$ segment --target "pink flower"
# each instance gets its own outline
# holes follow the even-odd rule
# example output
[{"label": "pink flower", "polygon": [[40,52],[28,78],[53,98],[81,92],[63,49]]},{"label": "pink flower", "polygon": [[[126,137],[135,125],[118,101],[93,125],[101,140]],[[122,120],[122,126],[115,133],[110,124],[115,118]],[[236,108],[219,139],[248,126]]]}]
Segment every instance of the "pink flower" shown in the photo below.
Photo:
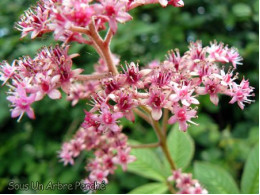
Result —
[{"label": "pink flower", "polygon": [[2,61],[4,62],[0,63],[0,80],[4,82],[3,83],[2,85],[3,85],[11,78],[12,78],[16,70],[15,64],[16,62],[15,60],[10,67],[9,63],[6,61]]},{"label": "pink flower", "polygon": [[36,99],[37,101],[42,99],[45,94],[46,94],[52,99],[59,99],[61,98],[61,94],[59,90],[55,89],[57,86],[58,81],[59,83],[60,75],[56,75],[53,77],[52,78],[48,75],[44,75],[40,73],[39,72],[36,76],[36,79],[39,85],[39,91],[37,93]]},{"label": "pink flower", "polygon": [[253,96],[255,95],[250,93],[254,92],[253,91],[253,87],[250,87],[249,84],[248,80],[245,80],[243,79],[240,84],[240,85],[235,84],[237,83],[233,83],[231,91],[232,100],[228,103],[233,104],[236,102],[237,102],[240,108],[243,109],[244,109],[244,102],[247,103],[251,103],[253,100],[248,99],[248,97]]},{"label": "pink flower", "polygon": [[71,84],[71,79],[75,78],[84,70],[82,69],[77,69],[71,70],[72,65],[72,61],[70,56],[68,55],[68,51],[69,47],[61,48],[57,46],[54,48],[50,48],[50,52],[51,56],[49,57],[55,68],[57,68],[57,72],[60,76],[60,78],[61,88],[62,88],[64,92],[68,93],[69,92],[69,88]]},{"label": "pink flower", "polygon": [[169,62],[173,63],[174,67],[176,70],[177,72],[179,69],[181,59],[180,54],[178,49],[175,49],[175,51],[173,50],[169,51],[167,56],[166,57],[168,62]]},{"label": "pink flower", "polygon": [[236,68],[238,64],[239,65],[242,65],[242,62],[241,62],[243,59],[239,54],[236,48],[232,48],[228,50],[227,53],[226,57],[229,62],[232,63],[233,67]]},{"label": "pink flower", "polygon": [[167,70],[164,70],[154,71],[152,75],[151,81],[152,85],[154,85],[161,88],[166,88],[164,87],[168,88],[168,84],[169,84],[172,78],[172,74],[173,75],[171,71],[166,69]]},{"label": "pink flower", "polygon": [[168,177],[167,181],[168,180],[169,181],[173,181],[179,179],[180,179],[181,175],[182,177],[182,173],[181,169],[176,170],[172,171],[172,175]]},{"label": "pink flower", "polygon": [[101,106],[101,114],[98,119],[99,123],[100,121],[100,127],[99,125],[98,130],[102,131],[106,132],[105,131],[109,129],[114,132],[116,132],[120,131],[120,129],[118,125],[117,126],[117,121],[118,119],[123,117],[123,113],[121,112],[112,113],[107,106],[103,106],[102,108]]},{"label": "pink flower", "polygon": [[21,31],[22,31],[22,38],[26,36],[29,32],[32,32],[31,37],[33,39],[38,36],[40,36],[44,33],[49,31],[50,30],[47,25],[48,23],[48,21],[50,10],[46,8],[42,2],[39,2],[37,6],[35,7],[29,8],[26,12],[25,10],[25,14],[21,16],[20,21],[16,24],[16,28]]},{"label": "pink flower", "polygon": [[104,181],[106,183],[108,183],[107,177],[109,173],[109,171],[107,170],[95,170],[91,172],[89,176],[90,181],[94,182],[95,181],[100,183]]},{"label": "pink flower", "polygon": [[70,164],[72,165],[74,164],[74,160],[73,160],[71,151],[70,150],[71,146],[70,143],[65,143],[62,145],[62,149],[59,153],[59,156],[64,163],[64,165]]},{"label": "pink flower", "polygon": [[83,124],[82,124],[84,128],[94,127],[98,127],[100,123],[98,121],[98,115],[96,114],[90,113],[92,112],[84,111],[85,112],[85,116]]},{"label": "pink flower", "polygon": [[114,95],[115,94],[110,94],[109,96],[112,100],[116,102],[118,104],[115,107],[115,111],[119,111],[125,114],[123,115],[129,120],[133,122],[135,121],[135,117],[133,112],[133,108],[137,106],[137,102],[134,98],[132,93],[128,93],[123,91],[120,91],[120,92]]},{"label": "pink flower", "polygon": [[108,172],[113,174],[115,169],[116,169],[116,167],[113,161],[113,157],[112,159],[113,156],[109,155],[104,155],[103,158],[104,165],[106,170],[108,170],[110,171]]},{"label": "pink flower", "polygon": [[194,179],[192,179],[192,174],[182,173],[181,170],[176,170],[171,173],[174,174],[168,177],[168,181],[175,181],[175,187],[178,189],[177,194],[206,194],[208,193],[206,189],[202,187],[198,181]]},{"label": "pink flower", "polygon": [[218,94],[218,93],[223,92],[223,94],[226,90],[226,87],[222,85],[221,86],[221,82],[217,77],[211,78],[207,77],[203,79],[203,83],[205,86],[206,87],[201,87],[197,88],[196,92],[201,95],[209,94],[211,102],[217,106],[219,101]]},{"label": "pink flower", "polygon": [[211,46],[207,48],[207,52],[209,53],[209,57],[213,60],[217,61],[218,62],[224,63],[228,63],[229,61],[226,56],[227,56],[227,49],[225,48],[223,43],[219,43],[219,45],[216,41],[213,43],[211,43]]},{"label": "pink flower", "polygon": [[84,148],[85,150],[84,140],[80,137],[81,138],[74,139],[70,141],[70,147],[72,148],[70,148],[72,156],[75,157],[77,157]]},{"label": "pink flower", "polygon": [[119,76],[109,79],[105,80],[104,82],[105,88],[105,92],[107,95],[113,92],[114,91],[119,90],[123,84],[124,80],[121,76],[122,75],[117,75]]},{"label": "pink flower", "polygon": [[168,122],[169,124],[173,124],[177,122],[179,123],[179,129],[182,131],[186,132],[186,131],[188,127],[187,122],[189,122],[196,125],[197,124],[193,122],[192,123],[191,118],[196,118],[196,111],[194,110],[192,110],[185,106],[181,107],[178,105],[173,105],[172,111],[174,115],[169,118]]},{"label": "pink flower", "polygon": [[95,3],[94,8],[98,16],[105,18],[108,22],[110,27],[114,34],[117,30],[117,22],[122,23],[124,23],[132,19],[132,18],[126,11],[126,6],[127,6],[126,2],[118,0],[100,0],[100,4],[96,4]]},{"label": "pink flower", "polygon": [[161,90],[154,88],[150,88],[149,93],[149,98],[146,102],[152,109],[151,115],[152,113],[152,118],[155,120],[159,120],[161,118],[162,114],[162,108],[166,105],[167,101],[166,98],[166,94],[164,94]]},{"label": "pink flower", "polygon": [[12,113],[11,114],[12,118],[15,118],[19,116],[18,122],[19,121],[25,112],[26,112],[30,119],[35,119],[35,115],[33,109],[32,110],[31,105],[35,100],[35,94],[30,94],[32,95],[27,96],[26,91],[24,87],[20,85],[18,85],[16,91],[11,93],[12,95],[7,97],[7,100],[11,102],[14,109],[12,109]]},{"label": "pink flower", "polygon": [[156,60],[154,60],[152,61],[148,64],[148,66],[151,70],[152,69],[158,68],[160,65],[160,61]]},{"label": "pink flower", "polygon": [[65,20],[68,20],[65,22],[70,22],[74,24],[75,26],[79,26],[86,27],[91,21],[92,16],[95,14],[93,7],[92,8],[89,4],[90,0],[71,0],[69,1],[63,1],[63,3],[62,3],[64,7],[61,8],[61,10],[59,10],[61,15],[63,15]]},{"label": "pink flower", "polygon": [[183,7],[184,5],[184,4],[183,0],[169,0],[168,4],[171,5],[173,5],[175,7]]},{"label": "pink flower", "polygon": [[129,148],[127,148],[124,150],[118,150],[117,156],[114,157],[113,160],[114,163],[117,164],[121,165],[123,170],[125,171],[127,168],[127,164],[135,161],[137,159],[133,156],[129,155],[131,148],[127,147]]},{"label": "pink flower", "polygon": [[169,100],[175,102],[181,101],[182,104],[186,106],[190,106],[192,104],[199,104],[199,101],[192,96],[193,91],[194,93],[194,89],[192,89],[190,85],[183,85],[179,87],[177,86],[173,86],[173,90],[175,91],[175,94],[170,95]]},{"label": "pink flower", "polygon": [[138,65],[134,65],[136,64],[132,62],[130,64],[126,64],[126,71],[124,68],[124,76],[126,77],[125,82],[125,83],[129,85],[136,86],[138,88],[143,88],[144,86],[142,80],[141,82],[141,78],[145,75],[149,73],[149,70],[148,73],[145,69],[141,71],[139,71],[139,69]]}]

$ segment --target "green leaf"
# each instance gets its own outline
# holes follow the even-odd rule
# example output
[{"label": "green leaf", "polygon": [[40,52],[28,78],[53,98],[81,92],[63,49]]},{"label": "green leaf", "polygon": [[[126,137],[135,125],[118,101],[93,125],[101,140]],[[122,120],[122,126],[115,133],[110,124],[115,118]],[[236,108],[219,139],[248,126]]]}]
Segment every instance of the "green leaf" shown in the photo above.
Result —
[{"label": "green leaf", "polygon": [[227,171],[220,167],[209,163],[196,162],[194,168],[194,170],[195,176],[208,191],[211,194],[238,194],[239,192],[237,185],[232,177]]},{"label": "green leaf", "polygon": [[246,162],[242,177],[241,185],[241,189],[243,193],[248,194],[258,194],[259,192],[259,152],[258,143],[252,150],[250,153]]},{"label": "green leaf", "polygon": [[[139,149],[133,149],[131,150],[131,154],[135,156],[138,159],[132,163],[129,164],[127,170],[134,173],[147,178],[152,179],[159,181],[164,181],[166,180],[164,174],[163,176],[163,171],[162,164],[154,152],[150,149],[141,149],[137,148]],[[137,144],[137,142],[134,143]]]},{"label": "green leaf", "polygon": [[183,169],[187,167],[190,163],[193,157],[194,153],[194,143],[192,139],[188,133],[187,132],[183,132],[178,129],[178,125],[175,125],[171,130],[171,131],[168,136],[167,141],[167,143],[171,156],[173,159],[177,167],[177,168],[181,168]]},{"label": "green leaf", "polygon": [[162,194],[166,192],[167,192],[168,188],[166,184],[167,183],[148,183],[150,184],[146,184],[136,188],[133,190],[128,193],[130,194]]}]

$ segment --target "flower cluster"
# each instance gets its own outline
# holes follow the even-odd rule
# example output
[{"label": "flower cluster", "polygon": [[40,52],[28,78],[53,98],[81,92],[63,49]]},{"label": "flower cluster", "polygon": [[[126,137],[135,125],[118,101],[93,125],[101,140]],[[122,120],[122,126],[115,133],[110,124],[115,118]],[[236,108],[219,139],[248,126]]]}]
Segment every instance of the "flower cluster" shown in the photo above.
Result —
[{"label": "flower cluster", "polygon": [[127,12],[137,7],[143,5],[160,3],[164,7],[168,5],[172,5],[176,7],[181,7],[184,5],[182,0],[106,0],[101,0],[97,1],[89,0],[39,0],[36,6],[29,8],[24,14],[16,25],[16,28],[22,32],[22,37],[24,37],[31,32],[31,39],[38,37],[45,33],[54,32],[55,40],[60,40],[65,42],[76,41],[80,43],[89,43],[83,38],[82,34],[74,31],[75,27],[80,27],[89,28],[89,25],[94,25],[98,31],[106,29],[106,22],[114,34],[117,30],[117,23],[124,23],[132,19],[131,15]]},{"label": "flower cluster", "polygon": [[[142,106],[147,107],[150,111],[154,120],[159,120],[162,115],[162,109],[169,109],[173,115],[169,120],[169,125],[178,122],[182,131],[186,131],[189,123],[195,124],[191,119],[197,117],[196,110],[193,105],[199,105],[197,98],[200,95],[209,94],[211,102],[218,106],[219,94],[229,95],[231,98],[230,104],[237,102],[240,108],[244,109],[244,103],[251,103],[249,97],[252,96],[253,88],[249,86],[248,80],[243,79],[240,84],[236,84],[237,74],[233,74],[237,64],[240,64],[241,58],[234,48],[223,47],[223,44],[213,43],[208,47],[202,47],[201,42],[191,43],[188,51],[181,57],[178,50],[169,52],[165,61],[139,70],[139,66],[134,63],[127,64],[122,73],[114,76],[106,74],[106,63],[101,59],[96,66],[96,71],[92,76],[94,79],[96,75],[103,73],[103,77],[98,80],[92,81],[81,81],[81,69],[72,70],[72,57],[77,55],[67,55],[68,47],[42,48],[34,59],[27,56],[15,61],[10,66],[7,61],[2,62],[0,77],[4,84],[10,79],[13,81],[9,85],[10,89],[8,99],[14,108],[12,111],[12,117],[22,116],[25,111],[30,118],[34,118],[34,113],[31,107],[32,103],[40,100],[46,95],[53,99],[57,99],[61,98],[61,93],[56,89],[60,87],[68,94],[68,100],[71,100],[74,106],[81,99],[88,99],[94,92],[98,92],[93,111],[101,110],[112,114],[120,112],[130,121],[134,121],[133,109]],[[234,67],[225,72],[225,68],[219,64],[231,63]],[[117,132],[116,126],[104,124],[100,128],[105,127]],[[118,58],[114,55],[113,62],[118,63]],[[113,107],[107,102],[114,101]]]},{"label": "flower cluster", "polygon": [[52,99],[61,99],[61,94],[58,88],[62,88],[65,92],[69,92],[71,83],[73,79],[77,77],[82,71],[81,69],[72,70],[72,58],[77,55],[68,55],[69,46],[63,47],[56,46],[54,47],[45,47],[33,58],[26,56],[14,61],[11,66],[7,61],[2,62],[0,68],[0,79],[4,84],[8,83],[10,90],[9,90],[7,99],[12,103],[12,117],[15,118],[19,116],[19,121],[25,112],[30,118],[34,119],[35,115],[31,105],[33,102],[41,100],[44,96],[48,95]]},{"label": "flower cluster", "polygon": [[[235,48],[221,47],[223,51],[217,50],[221,53],[225,53],[222,57],[212,52],[213,48],[223,44],[212,43],[209,47],[202,47],[201,42],[191,43],[188,51],[181,57],[178,50],[169,52],[165,61],[145,67],[144,69],[140,70],[138,65],[134,63],[126,64],[126,68],[122,68],[123,72],[115,76],[109,76],[91,84],[92,85],[96,84],[98,98],[94,98],[95,101],[93,111],[103,110],[105,105],[111,114],[121,112],[129,121],[134,121],[133,109],[139,107],[146,107],[151,113],[153,120],[160,120],[162,116],[162,109],[167,109],[171,111],[173,115],[169,119],[168,124],[179,123],[180,130],[186,131],[189,123],[197,124],[191,120],[197,117],[196,108],[199,105],[198,96],[208,94],[212,103],[218,106],[219,95],[223,94],[231,97],[231,104],[237,102],[242,110],[244,107],[244,103],[251,103],[249,97],[252,96],[253,88],[249,86],[249,82],[244,79],[239,85],[235,81],[239,75],[233,74],[235,67],[240,61],[240,57],[238,53],[234,54]],[[219,61],[220,57],[224,59],[230,51],[237,57],[232,58],[228,58],[228,61]],[[222,64],[231,63],[234,67],[226,72]],[[69,97],[73,102],[77,102],[80,96]],[[88,89],[89,84],[85,84],[84,90]],[[93,93],[93,85],[88,93]],[[117,131],[118,128],[110,128],[113,131]],[[78,93],[80,95],[80,87],[77,87]],[[106,124],[104,125],[108,128],[110,127]]]},{"label": "flower cluster", "polygon": [[178,189],[177,194],[208,194],[207,190],[203,188],[197,180],[193,179],[192,178],[192,174],[182,173],[182,171],[180,170],[175,170],[169,178],[168,176],[168,181],[174,181],[175,187]]},{"label": "flower cluster", "polygon": [[[121,132],[121,128],[118,127],[118,131],[116,132],[110,131],[106,133],[102,132],[97,128],[96,121],[92,121],[94,116],[90,113],[86,112],[86,117],[85,124],[82,125],[82,127],[76,134],[72,140],[68,142],[63,144],[62,149],[59,154],[60,157],[65,164],[74,164],[74,159],[79,155],[81,151],[86,150],[88,151],[93,150],[95,155],[95,158],[89,161],[85,169],[90,172],[89,177],[84,180],[85,183],[92,183],[96,181],[100,183],[103,181],[108,182],[107,178],[109,174],[113,174],[118,164],[124,170],[126,170],[127,164],[133,162],[135,159],[135,157],[129,154],[131,149],[127,144],[127,136]],[[109,117],[103,116],[104,120],[109,120]],[[112,120],[116,120],[118,116],[114,116]]]}]

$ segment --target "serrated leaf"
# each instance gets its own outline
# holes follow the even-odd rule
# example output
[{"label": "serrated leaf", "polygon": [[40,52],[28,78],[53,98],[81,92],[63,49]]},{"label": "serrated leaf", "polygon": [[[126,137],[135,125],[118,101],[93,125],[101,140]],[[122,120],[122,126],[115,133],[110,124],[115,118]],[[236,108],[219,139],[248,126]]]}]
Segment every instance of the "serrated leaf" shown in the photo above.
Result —
[{"label": "serrated leaf", "polygon": [[146,184],[142,186],[138,187],[133,190],[128,193],[130,194],[162,194],[166,192],[167,192],[168,188],[166,184],[167,183],[148,183],[150,184]]},{"label": "serrated leaf", "polygon": [[188,132],[183,132],[179,130],[177,125],[175,125],[171,130],[171,131],[168,136],[167,141],[167,143],[171,156],[173,159],[177,167],[177,168],[181,168],[183,169],[187,167],[190,163],[193,157],[194,153],[194,143]]},{"label": "serrated leaf", "polygon": [[246,162],[243,173],[242,177],[241,186],[242,193],[251,194],[258,194],[259,192],[259,152],[258,143],[252,150],[249,155]]},{"label": "serrated leaf", "polygon": [[[154,152],[150,149],[143,149],[143,148],[137,149],[133,149],[131,150],[131,154],[135,156],[138,159],[132,163],[129,164],[127,170],[134,173],[147,178],[152,179],[159,181],[164,181],[166,180],[162,170],[163,170],[161,161],[158,158]],[[134,141],[130,142],[133,143],[133,142]]]},{"label": "serrated leaf", "polygon": [[239,192],[237,185],[232,177],[227,171],[220,167],[209,163],[196,162],[194,168],[195,177],[199,180],[202,185],[207,189],[210,194],[238,194]]}]

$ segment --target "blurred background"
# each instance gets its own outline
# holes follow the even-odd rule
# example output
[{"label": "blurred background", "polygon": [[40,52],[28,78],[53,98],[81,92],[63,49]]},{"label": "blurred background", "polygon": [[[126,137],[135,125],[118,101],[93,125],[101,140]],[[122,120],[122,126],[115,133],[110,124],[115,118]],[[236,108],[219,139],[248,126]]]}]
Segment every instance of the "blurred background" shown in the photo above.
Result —
[{"label": "blurred background", "polygon": [[[180,48],[181,53],[187,50],[188,41],[202,40],[204,45],[208,45],[210,41],[217,40],[238,48],[240,53],[244,59],[244,65],[238,67],[239,77],[243,75],[250,80],[251,85],[255,87],[256,102],[251,105],[246,105],[244,112],[236,105],[228,104],[230,98],[222,97],[218,108],[211,103],[208,96],[200,97],[199,117],[196,121],[200,126],[191,126],[189,131],[196,143],[195,160],[207,161],[220,165],[229,171],[239,184],[243,166],[251,148],[258,143],[259,137],[258,117],[259,118],[258,86],[259,68],[258,64],[259,42],[258,32],[259,26],[259,2],[255,0],[185,0],[185,7],[181,8],[168,7],[163,9],[158,5],[147,6],[131,11],[134,20],[119,26],[118,32],[112,43],[112,51],[121,56],[121,64],[125,61],[140,61],[141,66],[155,59],[162,60],[169,49]],[[87,153],[80,156],[73,167],[69,166],[64,167],[57,157],[57,152],[63,142],[71,138],[84,118],[83,108],[86,108],[85,102],[81,102],[73,108],[67,101],[64,94],[62,100],[54,101],[46,98],[39,103],[35,103],[36,120],[29,120],[25,115],[19,124],[15,119],[11,119],[5,92],[7,90],[4,86],[0,91],[0,192],[7,192],[8,183],[11,179],[18,183],[29,183],[34,180],[44,184],[50,182],[73,183],[87,176],[84,169],[86,162]],[[20,40],[20,33],[13,29],[14,24],[26,8],[36,1],[33,0],[0,0],[0,60],[7,60],[11,63],[13,59],[26,55],[34,56],[38,49],[45,45],[55,44],[52,35],[47,35],[32,41],[28,38]],[[111,176],[107,189],[104,193],[125,193],[140,185],[145,184],[149,180],[118,169],[115,175]],[[133,139],[146,143],[154,142],[156,138],[152,129],[138,118],[136,123],[132,124],[124,120],[122,121],[125,127],[124,131]],[[84,68],[88,67],[88,73],[93,70],[92,66],[98,59],[98,55],[90,47],[73,43],[70,52],[82,54],[74,60],[76,66]],[[40,191],[37,193],[65,193],[69,191]],[[21,190],[14,190],[13,193],[21,193],[26,192]],[[79,189],[73,193],[83,193]]]}]

